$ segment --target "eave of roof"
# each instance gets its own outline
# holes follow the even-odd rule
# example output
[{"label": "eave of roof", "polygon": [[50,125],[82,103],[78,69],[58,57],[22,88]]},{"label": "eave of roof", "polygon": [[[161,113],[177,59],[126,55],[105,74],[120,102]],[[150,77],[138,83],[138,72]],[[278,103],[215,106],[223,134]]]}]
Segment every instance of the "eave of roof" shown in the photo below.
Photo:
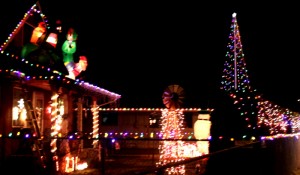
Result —
[{"label": "eave of roof", "polygon": [[25,60],[26,59],[21,59],[17,56],[12,54],[6,53],[3,50],[0,55],[0,73],[7,74],[17,77],[21,78],[25,81],[30,81],[36,85],[39,83],[35,80],[50,80],[60,83],[66,87],[79,91],[83,91],[87,93],[91,94],[95,96],[105,96],[110,99],[117,100],[121,98],[121,95],[107,90],[92,84],[88,82],[77,79],[74,80],[50,67],[48,67],[38,64],[31,63]]}]

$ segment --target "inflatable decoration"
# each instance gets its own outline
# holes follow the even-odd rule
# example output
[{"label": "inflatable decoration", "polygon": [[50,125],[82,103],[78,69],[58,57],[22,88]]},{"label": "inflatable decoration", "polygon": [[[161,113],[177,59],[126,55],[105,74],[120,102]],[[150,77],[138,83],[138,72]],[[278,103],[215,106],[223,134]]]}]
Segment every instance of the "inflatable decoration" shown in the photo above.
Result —
[{"label": "inflatable decoration", "polygon": [[69,72],[69,76],[74,78],[78,76],[81,72],[86,70],[88,64],[87,62],[87,58],[84,56],[80,56],[79,58],[79,62],[75,64],[73,71]]},{"label": "inflatable decoration", "polygon": [[75,79],[81,72],[86,70],[87,64],[87,58],[84,56],[80,56],[79,58],[79,62],[77,63],[74,62],[74,54],[76,51],[77,47],[76,42],[77,38],[77,34],[72,27],[68,31],[66,38],[67,38],[65,42],[64,42],[62,46],[63,58],[64,63],[69,73],[68,77],[72,79]]},{"label": "inflatable decoration", "polygon": [[53,32],[49,33],[47,30],[46,25],[44,22],[40,22],[36,28],[32,31],[32,36],[31,34],[30,42],[24,45],[21,51],[21,57],[31,61],[32,62],[38,63],[51,66],[55,69],[65,74],[69,74],[65,67],[62,60],[57,54],[55,49],[58,41],[58,36],[57,34]]},{"label": "inflatable decoration", "polygon": [[37,27],[33,30],[30,42],[33,44],[38,45],[40,45],[43,41],[46,36],[46,24],[44,22],[40,22]]},{"label": "inflatable decoration", "polygon": [[77,37],[77,35],[72,27],[68,30],[67,37],[66,35],[67,41],[66,39],[62,46],[63,57],[63,61],[68,71],[71,72],[73,69],[75,65],[73,56],[76,51],[77,47],[76,43]]},{"label": "inflatable decoration", "polygon": [[22,57],[25,58],[31,53],[37,50],[44,40],[46,36],[46,26],[44,22],[40,22],[36,28],[33,31],[31,36],[30,43],[26,44],[22,49],[21,54]]},{"label": "inflatable decoration", "polygon": [[25,44],[21,51],[21,57],[29,60],[32,62],[39,63],[45,65],[49,65],[58,71],[64,74],[68,75],[69,78],[74,79],[83,71],[85,71],[87,66],[87,59],[84,55],[79,57],[79,62],[75,63],[73,58],[77,48],[76,44],[77,38],[77,34],[73,28],[69,28],[68,33],[67,31],[66,39],[62,45],[61,49],[62,51],[62,55],[63,59],[58,55],[56,49],[58,41],[58,35],[61,31],[61,27],[55,29],[57,33],[51,32],[49,33],[44,22],[40,22],[37,27],[33,31],[29,43]]},{"label": "inflatable decoration", "polygon": [[47,38],[46,43],[50,44],[52,47],[56,48],[57,43],[57,39],[58,37],[56,33],[50,33]]}]

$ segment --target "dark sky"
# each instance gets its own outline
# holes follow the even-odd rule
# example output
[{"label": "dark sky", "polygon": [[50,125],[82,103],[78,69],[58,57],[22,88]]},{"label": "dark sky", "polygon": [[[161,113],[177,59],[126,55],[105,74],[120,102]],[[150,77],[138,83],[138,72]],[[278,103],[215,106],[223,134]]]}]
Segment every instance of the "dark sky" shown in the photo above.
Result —
[{"label": "dark sky", "polygon": [[[213,104],[219,101],[218,93],[223,67],[230,28],[232,12],[236,12],[251,85],[267,98],[282,106],[300,109],[300,105],[297,101],[300,96],[298,84],[299,77],[298,56],[300,34],[299,20],[300,12],[295,4],[289,3],[255,4],[252,0],[250,4],[238,4],[234,2],[225,4],[190,2],[154,2],[146,1],[116,2],[104,3],[100,1],[89,0],[83,1],[75,1],[41,0],[42,11],[52,23],[59,18],[65,27],[74,27],[78,34],[78,54],[87,56],[89,63],[87,71],[81,74],[85,80],[122,96],[120,106],[125,107],[164,107],[161,96],[167,86],[177,84],[184,88],[186,95],[184,107],[214,108]],[[12,21],[19,15],[14,15],[17,10],[22,16],[27,10],[25,5],[20,5],[20,1],[9,1],[6,9],[1,11],[0,21],[1,31],[5,31],[3,21]],[[11,23],[11,27],[15,27],[15,23]]]}]

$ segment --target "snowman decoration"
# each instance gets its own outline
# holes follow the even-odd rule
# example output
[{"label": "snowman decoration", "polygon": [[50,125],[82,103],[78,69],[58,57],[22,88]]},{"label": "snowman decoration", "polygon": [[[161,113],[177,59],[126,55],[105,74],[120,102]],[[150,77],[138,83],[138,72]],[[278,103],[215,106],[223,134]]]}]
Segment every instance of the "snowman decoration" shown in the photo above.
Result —
[{"label": "snowman decoration", "polygon": [[203,155],[204,154],[208,154],[209,152],[209,141],[206,139],[209,139],[210,135],[210,131],[211,125],[210,116],[211,118],[210,114],[203,114],[199,113],[198,115],[198,119],[194,124],[194,135],[197,140],[201,140],[196,142],[197,144],[198,151]]}]

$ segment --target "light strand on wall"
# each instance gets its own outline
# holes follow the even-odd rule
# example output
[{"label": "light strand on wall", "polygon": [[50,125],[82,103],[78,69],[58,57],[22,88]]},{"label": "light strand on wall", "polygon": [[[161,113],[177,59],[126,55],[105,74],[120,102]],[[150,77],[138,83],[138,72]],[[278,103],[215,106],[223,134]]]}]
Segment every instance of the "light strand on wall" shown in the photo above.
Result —
[{"label": "light strand on wall", "polygon": [[56,152],[57,148],[56,141],[58,140],[54,137],[57,137],[58,132],[57,131],[55,127],[55,123],[57,118],[57,113],[56,115],[57,109],[57,99],[59,95],[58,94],[54,94],[51,98],[51,105],[50,103],[51,109],[51,137],[55,139],[52,139],[50,143],[51,148],[51,152],[54,153]]},{"label": "light strand on wall", "polygon": [[[99,132],[98,134],[99,128],[99,112],[98,107],[95,107],[90,110],[92,110],[93,120],[93,138],[98,138],[99,136]],[[98,144],[98,140],[93,140],[93,143],[92,143],[94,147],[95,148]]]},{"label": "light strand on wall", "polygon": [[[99,111],[117,111],[124,112],[129,111],[127,112],[134,111],[146,111],[144,112],[151,111],[163,111],[167,109],[165,108],[99,108]],[[211,112],[214,110],[209,108],[208,109],[194,108],[179,108],[181,109],[177,109],[182,111],[185,112],[192,112],[207,111]],[[86,109],[88,109],[87,107]]]},{"label": "light strand on wall", "polygon": [[51,98],[52,103],[51,104],[52,111],[51,112],[51,137],[56,139],[52,139],[50,144],[51,148],[51,152],[54,153],[57,149],[57,144],[56,146],[57,138],[55,138],[59,136],[59,131],[61,130],[63,118],[62,117],[64,113],[64,110],[63,101],[58,98],[59,96],[56,92]]}]

